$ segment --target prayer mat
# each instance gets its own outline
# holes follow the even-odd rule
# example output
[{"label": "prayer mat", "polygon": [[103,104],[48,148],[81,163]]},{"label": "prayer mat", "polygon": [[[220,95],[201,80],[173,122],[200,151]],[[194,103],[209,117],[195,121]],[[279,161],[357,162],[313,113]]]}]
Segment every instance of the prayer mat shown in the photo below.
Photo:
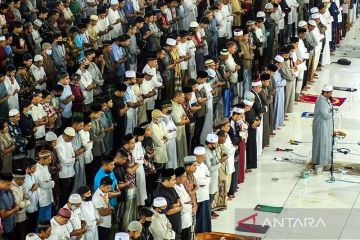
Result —
[{"label": "prayer mat", "polygon": [[[318,96],[318,95],[305,94],[300,97],[301,101],[301,102],[306,103],[310,103],[315,104],[317,100]],[[337,107],[339,107],[345,102],[346,98],[337,97],[333,97],[333,105]]]},{"label": "prayer mat", "polygon": [[196,234],[196,239],[199,240],[218,240],[222,239],[231,240],[260,240],[263,238],[259,237],[251,236],[246,236],[235,234],[226,233],[218,232],[212,232],[208,233],[202,233]]},{"label": "prayer mat", "polygon": [[281,212],[283,209],[283,207],[277,207],[265,205],[258,204],[254,209],[254,210],[266,212],[275,213],[281,213]]},{"label": "prayer mat", "polygon": [[242,224],[237,226],[235,229],[236,231],[241,232],[255,233],[262,234],[266,234],[266,233],[270,227],[271,226],[266,225],[262,226],[264,225],[248,224],[242,223]]},{"label": "prayer mat", "polygon": [[335,90],[343,91],[354,92],[358,90],[356,88],[342,87],[333,86],[334,91]]},{"label": "prayer mat", "polygon": [[312,112],[303,112],[301,115],[301,117],[308,118],[313,118],[314,117],[314,113]]}]

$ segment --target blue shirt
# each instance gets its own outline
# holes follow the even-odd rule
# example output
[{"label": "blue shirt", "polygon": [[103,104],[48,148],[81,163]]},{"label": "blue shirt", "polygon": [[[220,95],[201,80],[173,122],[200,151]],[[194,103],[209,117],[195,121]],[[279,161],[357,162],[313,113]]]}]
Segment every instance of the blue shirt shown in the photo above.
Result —
[{"label": "blue shirt", "polygon": [[[14,204],[14,197],[12,193],[13,192],[8,191],[0,190],[0,210],[9,210],[13,208]],[[6,218],[3,218],[1,219],[4,230],[5,234],[6,233],[13,231],[16,223],[16,218],[15,214],[12,215]]]},{"label": "blue shirt", "polygon": [[[124,54],[121,47],[120,48],[117,44],[113,43],[112,46],[112,54],[114,61],[118,61],[122,59],[124,56]],[[118,64],[116,63],[117,70],[118,76],[126,74],[125,73],[125,63]]]},{"label": "blue shirt", "polygon": [[[77,48],[81,48],[79,49],[83,48],[84,42],[84,41],[81,35],[79,34],[77,34],[74,40],[75,43]],[[79,56],[78,56],[77,60],[79,60],[85,57],[84,52],[85,51],[81,51]]]},{"label": "blue shirt", "polygon": [[[117,183],[117,180],[115,176],[113,171],[110,172],[110,174],[106,173],[103,168],[102,166],[98,171],[96,175],[95,174],[94,185],[94,189],[98,189],[100,185],[101,179],[107,176],[109,176],[112,180],[113,181],[111,189],[113,191],[115,191]],[[109,199],[109,204],[110,202],[111,206],[115,208],[117,203],[117,198],[115,197]]]},{"label": "blue shirt", "polygon": [[68,96],[72,95],[72,93],[70,85],[62,85],[61,83],[57,83],[63,86],[64,88],[62,95],[60,97],[60,107],[64,110],[61,113],[62,117],[66,118],[70,118],[72,115],[72,101],[65,105],[62,101],[66,99]]}]

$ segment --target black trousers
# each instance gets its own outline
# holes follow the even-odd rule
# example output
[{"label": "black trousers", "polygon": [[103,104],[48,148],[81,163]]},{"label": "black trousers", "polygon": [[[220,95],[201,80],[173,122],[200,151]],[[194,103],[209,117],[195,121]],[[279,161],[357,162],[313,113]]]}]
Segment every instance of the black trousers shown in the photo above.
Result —
[{"label": "black trousers", "polygon": [[206,116],[201,116],[203,117],[196,117],[195,124],[194,136],[192,142],[192,151],[196,146],[200,145],[200,136],[204,125],[205,117]]},{"label": "black trousers", "polygon": [[98,235],[99,239],[103,239],[106,240],[108,237],[110,228],[109,230],[109,228],[105,228],[100,226],[98,226]]},{"label": "black trousers", "polygon": [[68,201],[70,195],[74,187],[74,177],[70,177],[72,178],[60,178],[59,184],[60,184],[61,193],[59,201],[59,204],[61,207],[65,205]]},{"label": "black trousers", "polygon": [[[238,172],[238,161],[235,161],[235,171],[236,172],[232,173],[231,179],[231,183],[230,188],[228,194],[229,195],[235,195],[236,188],[237,188]],[[235,158],[239,159],[239,156],[235,156]]]},{"label": "black trousers", "polygon": [[38,222],[38,211],[31,213],[26,213],[27,217],[27,223],[26,234],[31,233],[35,233],[37,228]]},{"label": "black trousers", "polygon": [[182,231],[180,237],[181,240],[191,240],[191,234],[192,236],[191,231],[191,227],[187,227],[189,228],[182,229]]},{"label": "black trousers", "polygon": [[16,223],[16,228],[15,226],[16,234],[16,238],[17,240],[21,240],[25,239],[26,233],[26,228],[27,222],[26,220],[21,222]]}]

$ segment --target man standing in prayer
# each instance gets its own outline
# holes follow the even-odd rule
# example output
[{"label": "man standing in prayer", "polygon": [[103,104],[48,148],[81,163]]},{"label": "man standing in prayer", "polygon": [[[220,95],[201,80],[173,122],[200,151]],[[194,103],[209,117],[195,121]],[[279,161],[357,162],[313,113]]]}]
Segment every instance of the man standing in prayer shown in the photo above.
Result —
[{"label": "man standing in prayer", "polygon": [[333,86],[325,84],[322,89],[322,93],[317,100],[315,106],[313,124],[312,133],[313,131],[312,152],[312,160],[313,164],[323,166],[330,164],[331,158],[332,144],[333,124],[333,106],[331,102],[332,98]]},{"label": "man standing in prayer", "polygon": [[184,157],[186,156],[188,152],[187,145],[187,138],[185,129],[185,125],[190,123],[190,120],[186,114],[184,109],[182,105],[185,102],[184,95],[181,91],[176,91],[172,100],[172,112],[170,113],[177,128],[176,131],[176,144],[177,162],[177,166],[182,166]]},{"label": "man standing in prayer", "polygon": [[168,140],[166,144],[167,152],[169,161],[167,163],[167,167],[170,168],[176,168],[178,165],[177,157],[177,153],[176,149],[177,149],[176,139],[177,133],[177,128],[174,122],[172,117],[170,115],[172,112],[172,104],[170,100],[164,100],[162,103],[161,107],[163,115],[163,119],[162,123],[164,124],[164,129],[168,130],[167,131],[167,138]]},{"label": "man standing in prayer", "polygon": [[208,168],[204,162],[206,158],[206,152],[205,148],[200,146],[194,149],[194,154],[196,158],[198,165],[196,170],[194,174],[198,187],[196,194],[197,198],[198,207],[196,219],[196,233],[211,232],[211,210],[209,194],[210,178],[210,173]]},{"label": "man standing in prayer", "polygon": [[154,193],[154,197],[164,197],[166,200],[168,208],[166,210],[166,215],[172,225],[172,228],[175,232],[177,236],[180,236],[182,229],[181,212],[183,208],[180,198],[177,193],[174,187],[176,183],[175,176],[175,172],[173,168],[164,169],[161,173],[161,182],[158,186]]}]

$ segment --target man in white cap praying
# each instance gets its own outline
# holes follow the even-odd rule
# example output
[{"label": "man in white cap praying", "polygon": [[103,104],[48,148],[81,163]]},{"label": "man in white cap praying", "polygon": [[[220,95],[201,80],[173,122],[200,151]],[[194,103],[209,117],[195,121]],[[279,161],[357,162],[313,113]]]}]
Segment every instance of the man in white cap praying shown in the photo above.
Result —
[{"label": "man in white cap praying", "polygon": [[263,115],[267,110],[264,105],[260,96],[261,95],[259,95],[262,89],[262,82],[259,80],[252,82],[252,88],[251,92],[255,95],[255,99],[253,107],[254,110],[258,119],[260,120],[260,124],[257,128],[256,132],[257,152],[258,156],[262,154],[263,131],[263,123],[262,119]]},{"label": "man in white cap praying", "polygon": [[108,13],[108,18],[111,25],[113,25],[114,28],[110,31],[112,38],[116,38],[123,34],[122,25],[122,20],[119,13],[119,1],[117,0],[111,0],[110,3],[111,6],[110,7]]},{"label": "man in white cap praying", "polygon": [[69,198],[68,203],[64,205],[64,209],[69,209],[71,212],[71,216],[69,220],[69,225],[72,229],[71,236],[76,237],[78,238],[76,239],[84,240],[84,239],[83,235],[87,232],[88,228],[86,222],[83,217],[80,207],[82,203],[82,199],[80,195],[78,194],[71,194]]},{"label": "man in white cap praying", "polygon": [[143,100],[138,100],[136,95],[134,91],[134,86],[136,83],[136,72],[131,70],[129,70],[125,72],[125,79],[124,83],[128,86],[126,92],[125,91],[124,101],[126,104],[128,108],[127,113],[126,111],[127,117],[126,129],[125,133],[132,133],[135,126],[136,128],[137,124],[137,108],[143,104]]},{"label": "man in white cap praying", "polygon": [[165,198],[161,197],[156,197],[153,201],[153,205],[152,203],[154,213],[151,225],[150,224],[149,230],[155,239],[175,239],[175,233],[172,229],[172,226],[165,213],[166,213],[167,209],[167,202]]},{"label": "man in white cap praying", "polygon": [[56,151],[59,158],[61,169],[59,173],[60,183],[60,189],[62,190],[62,194],[60,196],[60,206],[63,206],[67,201],[74,186],[74,182],[75,170],[74,166],[75,160],[75,153],[71,142],[74,138],[76,133],[73,127],[67,127],[64,131],[62,135],[59,136],[57,140]]},{"label": "man in white cap praying", "polygon": [[46,88],[46,84],[47,78],[43,65],[43,57],[40,55],[35,55],[33,63],[30,67],[30,70],[34,77],[37,83],[38,84],[34,87],[37,89],[41,90],[45,90]]},{"label": "man in white cap praying", "polygon": [[194,153],[198,165],[196,171],[194,172],[194,176],[198,186],[196,193],[198,208],[196,216],[196,225],[195,232],[198,233],[207,232],[211,232],[212,227],[211,226],[211,210],[209,190],[210,184],[210,172],[208,168],[204,162],[206,159],[206,151],[204,147],[200,146],[194,149]]},{"label": "man in white cap praying", "polygon": [[315,165],[325,166],[330,164],[331,160],[332,143],[333,127],[333,120],[334,116],[333,114],[332,95],[333,89],[332,85],[325,84],[322,89],[322,93],[318,98],[315,105],[314,114],[312,133],[313,133],[312,150],[312,163]]},{"label": "man in white cap praying", "polygon": [[[220,151],[217,151],[218,143],[218,137],[217,135],[213,133],[209,133],[207,136],[205,143],[205,148],[204,146],[206,153],[205,164],[208,168],[210,172],[210,183],[209,188],[210,202],[211,206],[214,199],[215,195],[218,191],[219,186],[218,181],[219,183],[219,170],[221,166],[221,161],[220,163],[221,155],[219,155]],[[220,216],[213,211],[211,213],[212,218],[215,218]]]}]

